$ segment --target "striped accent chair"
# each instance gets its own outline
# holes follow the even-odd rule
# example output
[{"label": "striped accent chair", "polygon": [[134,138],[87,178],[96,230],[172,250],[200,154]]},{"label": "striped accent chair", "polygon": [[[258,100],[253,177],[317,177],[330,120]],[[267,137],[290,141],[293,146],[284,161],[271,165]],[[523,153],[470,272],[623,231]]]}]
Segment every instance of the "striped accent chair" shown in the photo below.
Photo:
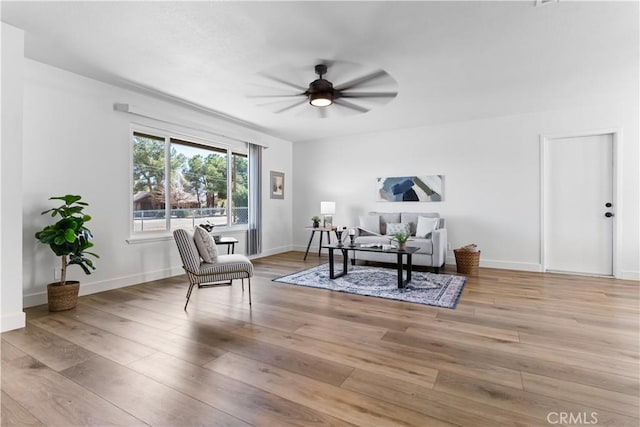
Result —
[{"label": "striped accent chair", "polygon": [[183,267],[189,280],[189,287],[186,298],[187,300],[184,309],[186,310],[193,288],[197,284],[199,288],[222,285],[218,282],[228,282],[227,285],[230,285],[234,279],[242,279],[242,289],[244,292],[244,278],[248,279],[249,303],[251,306],[251,278],[253,275],[253,266],[250,260],[246,256],[237,254],[231,254],[219,255],[216,263],[206,263],[202,261],[194,240],[193,233],[183,229],[177,229],[173,233],[176,244],[183,263]]}]

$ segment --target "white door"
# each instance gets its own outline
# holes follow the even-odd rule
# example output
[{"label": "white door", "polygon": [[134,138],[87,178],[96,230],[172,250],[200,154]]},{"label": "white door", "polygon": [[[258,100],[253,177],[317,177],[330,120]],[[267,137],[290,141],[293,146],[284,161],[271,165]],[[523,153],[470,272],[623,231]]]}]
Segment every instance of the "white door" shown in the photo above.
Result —
[{"label": "white door", "polygon": [[613,205],[613,134],[598,135],[553,139],[546,139],[544,151],[544,266],[546,271],[553,271],[613,276],[613,224],[616,206]]}]

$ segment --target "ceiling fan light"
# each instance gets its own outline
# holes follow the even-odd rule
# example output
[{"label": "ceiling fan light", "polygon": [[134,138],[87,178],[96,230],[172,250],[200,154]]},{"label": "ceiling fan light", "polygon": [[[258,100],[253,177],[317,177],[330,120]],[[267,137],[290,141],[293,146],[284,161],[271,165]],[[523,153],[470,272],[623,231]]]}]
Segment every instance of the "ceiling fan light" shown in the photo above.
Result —
[{"label": "ceiling fan light", "polygon": [[310,105],[317,107],[325,107],[330,106],[333,102],[333,94],[329,92],[317,92],[309,95],[309,101]]}]

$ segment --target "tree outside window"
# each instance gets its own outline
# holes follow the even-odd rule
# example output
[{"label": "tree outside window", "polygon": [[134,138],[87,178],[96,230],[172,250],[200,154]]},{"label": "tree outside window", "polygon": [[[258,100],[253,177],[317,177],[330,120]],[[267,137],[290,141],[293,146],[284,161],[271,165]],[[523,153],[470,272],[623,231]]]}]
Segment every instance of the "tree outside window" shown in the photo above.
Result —
[{"label": "tree outside window", "polygon": [[233,215],[232,222],[235,224],[248,224],[248,160],[246,155],[235,153],[232,154],[232,179],[231,183],[232,187],[232,207]]},{"label": "tree outside window", "polygon": [[[247,223],[248,196],[247,175],[247,155],[224,149],[171,138],[160,137],[133,132],[133,233],[173,230],[177,228],[191,228],[203,223],[210,223],[216,226],[224,226]],[[232,195],[231,200],[227,197],[230,191]],[[165,191],[166,185],[169,189],[168,195]],[[170,173],[167,180],[166,169]],[[170,145],[167,153],[166,144]]]}]

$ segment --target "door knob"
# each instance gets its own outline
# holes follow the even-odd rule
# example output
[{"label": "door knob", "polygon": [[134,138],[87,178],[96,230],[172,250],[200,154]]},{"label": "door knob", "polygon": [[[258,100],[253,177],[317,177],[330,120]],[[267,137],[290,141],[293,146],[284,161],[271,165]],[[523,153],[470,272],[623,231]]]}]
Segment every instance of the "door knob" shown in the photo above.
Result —
[{"label": "door knob", "polygon": [[614,216],[615,215],[611,212],[606,212],[605,215],[605,217],[609,218]]},{"label": "door knob", "polygon": [[605,202],[605,207],[609,208],[612,207],[612,203],[608,202],[606,204]]}]

